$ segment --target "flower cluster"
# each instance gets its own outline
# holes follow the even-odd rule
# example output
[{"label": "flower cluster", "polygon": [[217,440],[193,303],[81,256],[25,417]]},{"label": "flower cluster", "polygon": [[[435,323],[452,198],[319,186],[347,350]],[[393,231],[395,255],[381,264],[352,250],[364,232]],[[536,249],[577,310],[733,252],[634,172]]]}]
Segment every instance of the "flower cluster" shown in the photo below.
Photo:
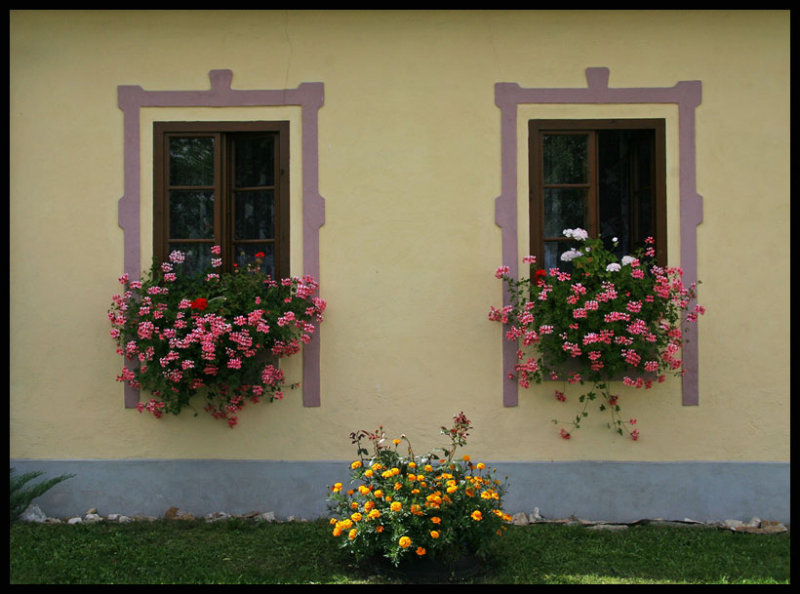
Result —
[{"label": "flower cluster", "polygon": [[[610,411],[612,418],[611,427],[621,434],[626,431],[634,441],[640,437],[634,418],[625,424],[620,417],[619,397],[610,393],[609,381],[621,379],[625,386],[649,388],[656,382],[664,381],[666,372],[683,373],[680,354],[684,339],[682,322],[694,322],[706,310],[695,303],[695,285],[684,287],[681,268],[654,265],[653,238],[647,238],[644,250],[618,259],[599,238],[592,239],[584,229],[565,229],[563,235],[577,244],[562,254],[562,261],[571,263],[572,271],[536,269],[535,257],[529,256],[522,261],[531,265],[531,278],[512,279],[508,267],[497,268],[496,277],[504,281],[511,297],[509,305],[500,309],[490,308],[489,318],[506,326],[505,338],[518,344],[518,362],[508,374],[524,387],[547,378],[577,384],[589,382],[595,386],[578,397],[583,406],[571,424],[576,430],[587,413],[587,403],[601,397],[600,409]],[[562,427],[559,434],[567,440],[571,434]],[[563,392],[556,392],[556,398],[564,401]]]},{"label": "flower cluster", "polygon": [[309,276],[275,280],[258,269],[258,263],[232,273],[220,273],[220,247],[212,249],[212,266],[201,275],[180,273],[184,255],[174,250],[166,263],[155,263],[142,281],[131,281],[126,274],[119,278],[125,292],[114,295],[108,317],[112,326],[111,333],[126,364],[117,380],[151,393],[152,399],[138,405],[139,411],[149,411],[157,418],[166,413],[178,414],[197,393],[206,398],[205,410],[217,418],[225,419],[232,428],[237,423],[239,410],[247,403],[282,398],[285,377],[276,360],[296,353],[310,340],[326,306],[325,301],[315,296],[318,284]]},{"label": "flower cluster", "polygon": [[[332,534],[359,560],[382,555],[397,566],[403,559],[424,557],[438,560],[446,564],[451,563],[464,554],[485,555],[489,543],[504,530],[511,517],[502,510],[502,497],[506,488],[504,483],[494,478],[495,470],[487,468],[484,463],[473,463],[467,455],[455,460],[455,449],[465,444],[469,421],[463,413],[454,417],[453,429],[442,428],[442,433],[451,439],[450,448],[442,448],[443,457],[430,453],[420,457],[415,456],[407,436],[388,441],[381,426],[376,432],[360,431],[351,434],[352,442],[356,444],[359,458],[351,463],[351,489],[338,482],[330,488],[329,505],[332,511]],[[372,444],[372,453],[360,443],[365,438]],[[405,441],[408,454],[402,455],[397,449]]]}]

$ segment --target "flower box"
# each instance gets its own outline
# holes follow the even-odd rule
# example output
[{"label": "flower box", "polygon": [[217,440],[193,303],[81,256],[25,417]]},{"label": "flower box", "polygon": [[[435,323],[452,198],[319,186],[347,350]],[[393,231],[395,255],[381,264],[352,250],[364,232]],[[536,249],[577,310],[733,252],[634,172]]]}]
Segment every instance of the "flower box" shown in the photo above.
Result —
[{"label": "flower box", "polygon": [[[495,276],[505,282],[511,303],[501,309],[490,308],[489,319],[504,324],[506,339],[518,345],[518,363],[508,373],[524,387],[545,381],[566,381],[572,384],[590,383],[594,386],[578,397],[584,408],[570,425],[577,429],[586,414],[586,402],[601,396],[601,409],[611,411],[613,427],[620,435],[627,431],[634,440],[639,438],[639,430],[623,424],[619,416],[618,396],[610,393],[609,382],[620,381],[627,386],[648,388],[664,380],[666,372],[682,373],[680,350],[683,343],[683,322],[696,322],[705,309],[695,303],[695,286],[683,287],[681,268],[660,267],[651,261],[654,256],[652,237],[646,240],[646,248],[633,255],[617,259],[600,238],[590,239],[584,229],[566,229],[563,235],[577,244],[562,255],[562,260],[570,262],[571,271],[554,268],[544,270],[535,268],[535,257],[529,256],[522,261],[531,265],[531,277],[518,279],[511,278],[507,265],[497,269]],[[562,438],[571,434],[561,427]],[[560,400],[564,393],[557,392]]]},{"label": "flower box", "polygon": [[277,360],[300,352],[302,344],[309,342],[317,324],[321,323],[326,302],[315,295],[318,286],[312,277],[273,279],[260,268],[259,253],[251,264],[232,273],[219,273],[221,262],[219,247],[214,246],[211,266],[200,274],[183,274],[183,254],[175,250],[168,262],[155,263],[142,281],[132,281],[125,275],[119,279],[125,292],[114,296],[108,316],[112,326],[111,333],[126,364],[117,380],[150,393],[151,399],[138,405],[139,412],[149,411],[157,418],[166,413],[179,414],[184,408],[193,408],[195,395],[205,400],[204,410],[234,427],[237,423],[239,411],[248,403],[283,398],[285,379]]}]

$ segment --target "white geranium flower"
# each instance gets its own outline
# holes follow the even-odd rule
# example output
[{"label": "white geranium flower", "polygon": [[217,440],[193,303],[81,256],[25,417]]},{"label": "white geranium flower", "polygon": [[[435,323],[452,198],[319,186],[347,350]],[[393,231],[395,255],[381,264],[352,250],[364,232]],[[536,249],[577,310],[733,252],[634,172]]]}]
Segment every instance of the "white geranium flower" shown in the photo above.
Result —
[{"label": "white geranium flower", "polygon": [[635,259],[633,256],[626,255],[622,257],[621,261],[622,265],[628,265],[632,263]]},{"label": "white geranium flower", "polygon": [[563,261],[568,262],[572,260],[577,257],[581,256],[583,254],[579,251],[571,248],[562,254],[560,258]]},{"label": "white geranium flower", "polygon": [[562,234],[566,237],[582,241],[588,239],[588,233],[586,230],[579,228],[573,229],[564,229]]},{"label": "white geranium flower", "polygon": [[611,272],[615,272],[621,270],[621,265],[618,263],[611,263],[607,265],[606,270],[606,271]]}]

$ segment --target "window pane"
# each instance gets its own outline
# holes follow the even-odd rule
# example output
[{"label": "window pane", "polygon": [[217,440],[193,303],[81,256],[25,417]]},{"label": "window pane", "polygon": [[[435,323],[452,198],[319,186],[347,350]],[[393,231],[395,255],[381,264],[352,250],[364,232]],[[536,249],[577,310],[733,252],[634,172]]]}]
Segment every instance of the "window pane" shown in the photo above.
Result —
[{"label": "window pane", "polygon": [[214,137],[170,137],[169,144],[170,165],[169,170],[169,184],[181,186],[208,186],[214,184]]},{"label": "window pane", "polygon": [[543,150],[544,184],[585,183],[588,179],[588,135],[578,134],[565,135],[547,134],[543,136]]},{"label": "window pane", "polygon": [[274,136],[256,137],[242,137],[235,138],[235,174],[234,178],[236,187],[273,186],[275,182],[275,166],[274,162],[275,144]]},{"label": "window pane", "polygon": [[248,265],[257,266],[263,271],[275,277],[275,253],[274,244],[270,243],[249,243],[235,245],[234,264],[234,269],[245,270]]},{"label": "window pane", "polygon": [[235,239],[273,239],[275,235],[274,230],[274,190],[269,190],[261,191],[239,192],[234,193],[235,201]]},{"label": "window pane", "polygon": [[653,203],[651,194],[649,190],[643,190],[634,197],[634,207],[636,210],[636,235],[635,240],[640,242],[649,236],[655,236],[655,227],[653,219],[652,205]]},{"label": "window pane", "polygon": [[169,195],[169,234],[171,238],[192,239],[212,239],[214,235],[214,192],[210,190],[170,190]]},{"label": "window pane", "polygon": [[584,224],[584,217],[585,201],[588,190],[580,188],[562,189],[553,188],[544,190],[544,237],[560,237],[564,229],[577,227],[586,228]]},{"label": "window pane", "polygon": [[192,243],[170,242],[169,247],[170,253],[175,250],[182,252],[185,257],[184,262],[176,267],[179,274],[196,274],[202,272],[211,266],[211,249],[212,243]]},{"label": "window pane", "polygon": [[651,203],[651,176],[653,153],[653,133],[649,130],[606,130],[598,133],[599,211],[602,237],[610,250],[612,237],[618,237],[618,245],[615,252],[618,257],[635,251],[646,236],[654,234]]}]

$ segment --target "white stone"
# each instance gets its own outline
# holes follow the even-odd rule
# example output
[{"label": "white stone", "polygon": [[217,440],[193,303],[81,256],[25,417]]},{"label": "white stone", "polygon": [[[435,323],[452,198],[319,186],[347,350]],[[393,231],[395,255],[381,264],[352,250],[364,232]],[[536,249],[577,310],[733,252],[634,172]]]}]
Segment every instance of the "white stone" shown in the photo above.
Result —
[{"label": "white stone", "polygon": [[527,525],[530,523],[528,517],[524,512],[513,514],[512,519],[512,524],[520,526]]},{"label": "white stone", "polygon": [[80,517],[72,517],[67,520],[67,523],[71,525],[74,524],[82,523],[83,519]]},{"label": "white stone", "polygon": [[47,517],[39,507],[35,504],[31,503],[20,516],[20,521],[41,523],[46,521]]},{"label": "white stone", "polygon": [[83,518],[85,522],[90,523],[94,523],[99,522],[103,520],[102,516],[96,513],[87,513]]}]

